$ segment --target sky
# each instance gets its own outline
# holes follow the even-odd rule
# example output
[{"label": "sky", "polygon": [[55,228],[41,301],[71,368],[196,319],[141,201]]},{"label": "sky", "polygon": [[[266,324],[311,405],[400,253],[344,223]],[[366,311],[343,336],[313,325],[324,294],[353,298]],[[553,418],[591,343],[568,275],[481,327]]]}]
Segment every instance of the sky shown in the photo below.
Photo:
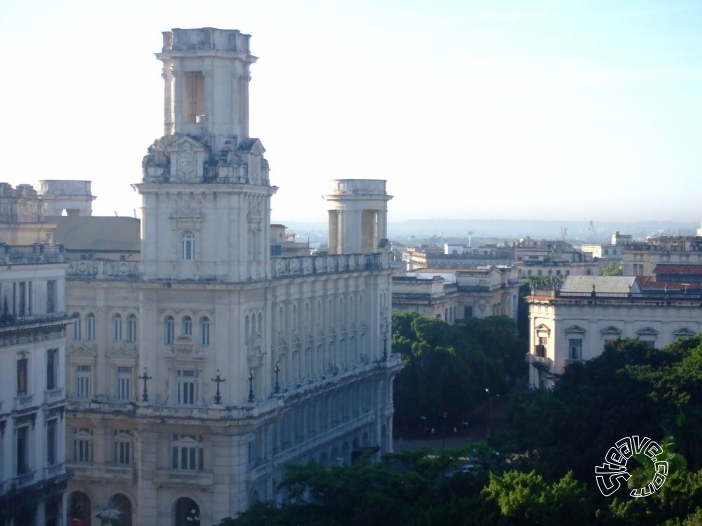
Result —
[{"label": "sky", "polygon": [[330,178],[387,179],[390,221],[417,218],[449,218],[614,221],[655,220],[702,221],[702,3],[698,0],[570,0],[556,1],[536,0],[245,0],[209,1],[155,0],[0,0],[0,100],[4,101],[0,131],[0,180],[14,185],[46,179],[93,180],[95,215],[139,215],[140,198],[130,185],[141,181],[141,160],[149,145],[164,133],[161,64],[153,55],[162,48],[162,30],[208,26],[250,33],[252,53],[260,59],[251,67],[250,135],[262,140],[278,192],[272,201],[272,221],[326,221],[326,207],[322,198]]}]

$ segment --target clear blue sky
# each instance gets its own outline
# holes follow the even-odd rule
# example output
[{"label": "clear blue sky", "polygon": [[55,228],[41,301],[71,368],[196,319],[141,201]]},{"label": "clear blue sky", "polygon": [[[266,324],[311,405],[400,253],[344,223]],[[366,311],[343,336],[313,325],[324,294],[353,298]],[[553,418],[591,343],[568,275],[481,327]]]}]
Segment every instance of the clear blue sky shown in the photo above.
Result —
[{"label": "clear blue sky", "polygon": [[1,180],[15,184],[49,178],[94,180],[97,214],[129,214],[141,204],[129,185],[140,181],[142,155],[163,130],[161,64],[152,55],[161,49],[161,31],[176,27],[213,26],[252,34],[252,51],[260,59],[251,69],[251,135],[260,138],[267,149],[273,183],[281,188],[273,201],[274,221],[325,220],[325,203],[320,199],[330,178],[387,178],[392,220],[416,217],[601,220],[668,219],[702,221],[702,0],[503,1],[323,0],[132,1],[3,0],[0,4],[0,98],[3,102]]}]

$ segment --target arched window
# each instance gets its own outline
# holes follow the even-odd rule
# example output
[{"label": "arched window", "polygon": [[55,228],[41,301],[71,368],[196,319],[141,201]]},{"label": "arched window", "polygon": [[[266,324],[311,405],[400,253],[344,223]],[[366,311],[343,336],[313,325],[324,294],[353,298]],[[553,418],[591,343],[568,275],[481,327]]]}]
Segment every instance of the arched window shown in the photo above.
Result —
[{"label": "arched window", "polygon": [[86,339],[89,341],[95,341],[96,337],[96,319],[94,313],[89,313],[86,317]]},{"label": "arched window", "polygon": [[73,331],[73,341],[80,341],[82,337],[81,324],[81,319],[80,314],[76,312],[71,315],[74,320]]},{"label": "arched window", "polygon": [[177,500],[175,507],[175,526],[187,526],[200,524],[200,510],[198,505],[191,499],[183,497]]},{"label": "arched window", "polygon": [[192,318],[189,316],[184,316],[182,319],[182,334],[187,335],[192,335]]},{"label": "arched window", "polygon": [[174,340],[174,331],[175,325],[173,316],[169,315],[165,319],[165,334],[164,340],[166,345],[171,345]]},{"label": "arched window", "polygon": [[209,346],[210,342],[210,321],[208,317],[201,317],[200,320],[200,326],[201,346],[205,347]]},{"label": "arched window", "polygon": [[129,314],[127,317],[127,342],[131,343],[135,343],[137,340],[137,319],[135,314]]},{"label": "arched window", "polygon": [[115,342],[120,342],[122,339],[122,316],[119,314],[115,314],[113,318],[113,338]]},{"label": "arched window", "polygon": [[91,503],[89,498],[85,493],[78,491],[71,494],[69,504],[68,520],[70,524],[90,524],[92,516],[91,511]]},{"label": "arched window", "polygon": [[182,261],[191,261],[195,259],[195,238],[192,232],[187,231],[183,233],[181,241],[182,247]]},{"label": "arched window", "polygon": [[95,516],[103,520],[107,519],[109,524],[116,526],[132,526],[132,504],[127,496],[120,494],[116,494],[109,500],[107,509],[102,510]]}]

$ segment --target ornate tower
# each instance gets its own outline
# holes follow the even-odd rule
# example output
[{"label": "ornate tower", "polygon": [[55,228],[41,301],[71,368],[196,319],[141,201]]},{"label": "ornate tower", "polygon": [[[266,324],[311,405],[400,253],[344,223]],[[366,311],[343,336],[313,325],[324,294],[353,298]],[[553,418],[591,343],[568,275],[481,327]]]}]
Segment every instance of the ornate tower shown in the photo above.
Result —
[{"label": "ornate tower", "polygon": [[329,254],[350,254],[359,253],[368,254],[379,252],[378,246],[380,241],[387,238],[387,202],[393,197],[386,194],[386,180],[357,179],[330,180],[329,192],[325,197],[328,203],[329,219]]},{"label": "ornate tower", "polygon": [[176,29],[163,33],[163,51],[155,55],[163,62],[164,94],[164,136],[153,143],[143,161],[143,182],[137,186],[143,198],[142,231],[142,271],[146,279],[179,279],[241,281],[264,279],[270,276],[269,249],[270,198],[278,188],[270,186],[267,161],[263,157],[264,149],[260,141],[248,136],[248,104],[249,66],[257,60],[249,51],[249,36],[234,30],[200,29]]}]

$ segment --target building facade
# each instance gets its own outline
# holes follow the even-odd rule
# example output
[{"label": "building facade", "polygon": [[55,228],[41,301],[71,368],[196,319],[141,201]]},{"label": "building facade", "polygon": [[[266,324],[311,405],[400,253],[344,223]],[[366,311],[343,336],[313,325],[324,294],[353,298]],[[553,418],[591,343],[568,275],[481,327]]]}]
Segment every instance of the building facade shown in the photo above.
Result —
[{"label": "building facade", "polygon": [[12,246],[2,243],[0,249],[0,426],[0,523],[10,526],[63,526],[67,475],[65,463],[65,342],[66,328],[70,323],[65,314],[64,290],[66,266],[63,261],[62,247],[42,244],[23,246]]},{"label": "building facade", "polygon": [[516,320],[520,282],[515,267],[499,267],[491,266],[486,268],[472,269],[421,269],[407,273],[403,276],[393,276],[392,307],[394,312],[416,312],[423,316],[436,317],[453,325],[458,319],[479,318],[503,315]]},{"label": "building facade", "polygon": [[165,31],[162,53],[165,102],[164,136],[151,146],[143,162],[143,181],[137,186],[143,200],[141,261],[71,261],[69,271],[68,312],[75,320],[67,355],[69,407],[68,462],[75,475],[69,484],[70,519],[98,525],[97,514],[117,516],[118,524],[167,526],[215,522],[241,512],[257,499],[283,500],[277,489],[287,463],[315,461],[328,466],[347,463],[364,449],[390,452],[393,415],[392,382],[401,365],[390,344],[391,273],[384,220],[388,199],[384,181],[334,180],[326,197],[333,212],[333,256],[270,257],[270,198],[275,192],[261,142],[248,136],[249,67],[256,59],[249,51],[249,36],[234,30],[199,29]]},{"label": "building facade", "polygon": [[649,283],[633,277],[571,277],[567,278],[560,290],[534,290],[527,300],[529,305],[530,349],[526,360],[532,365],[529,369],[529,382],[532,387],[549,387],[553,386],[552,375],[562,373],[570,363],[595,358],[603,352],[608,341],[620,338],[638,338],[659,349],[680,337],[695,335],[702,330],[702,294],[699,289],[691,290],[652,288]]}]

